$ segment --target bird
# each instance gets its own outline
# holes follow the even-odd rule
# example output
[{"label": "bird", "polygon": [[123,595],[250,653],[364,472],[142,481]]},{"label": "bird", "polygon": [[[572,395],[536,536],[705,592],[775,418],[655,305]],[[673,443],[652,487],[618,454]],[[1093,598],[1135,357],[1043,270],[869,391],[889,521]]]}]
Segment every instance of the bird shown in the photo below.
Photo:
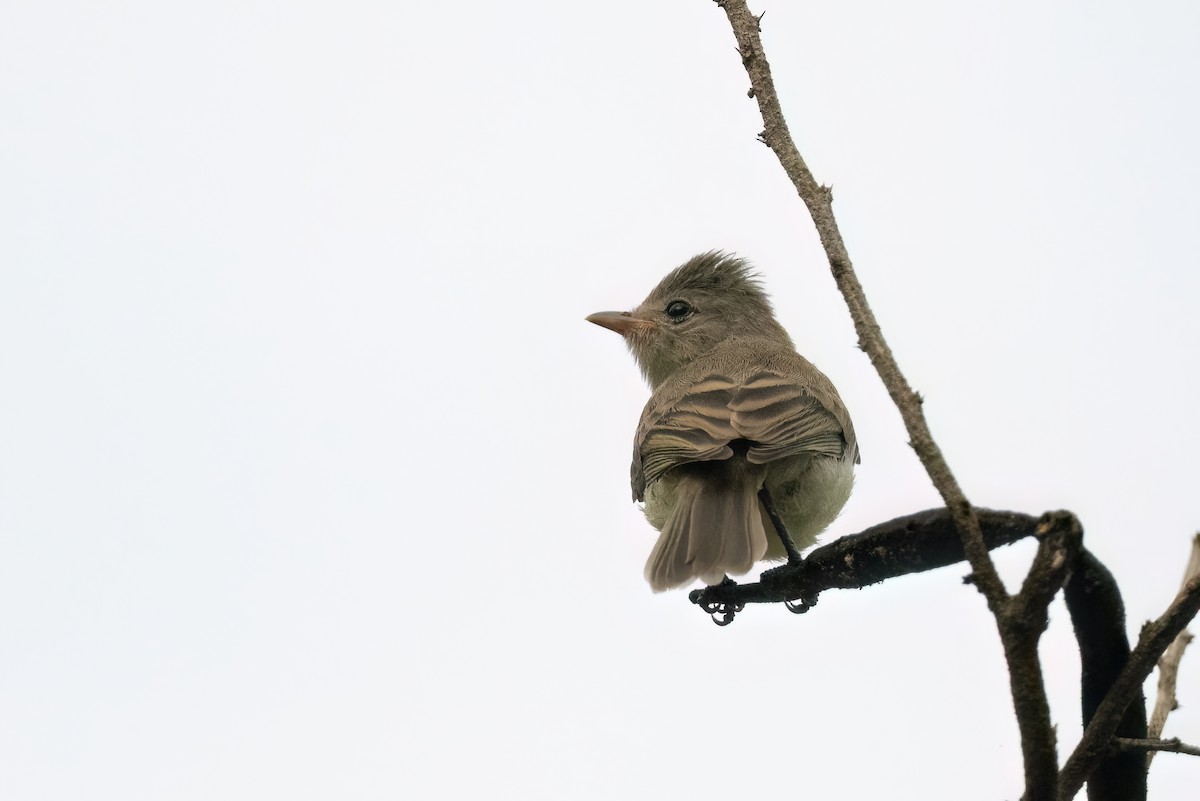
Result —
[{"label": "bird", "polygon": [[643,571],[652,591],[659,592],[701,581],[710,586],[749,572],[760,560],[801,562],[801,552],[836,518],[850,497],[859,450],[849,413],[832,382],[799,352],[775,315],[760,278],[746,260],[719,250],[695,256],[668,273],[640,305],[628,312],[605,311],[589,315],[586,320],[621,335],[653,392],[637,423],[631,468],[631,494],[659,535]]}]

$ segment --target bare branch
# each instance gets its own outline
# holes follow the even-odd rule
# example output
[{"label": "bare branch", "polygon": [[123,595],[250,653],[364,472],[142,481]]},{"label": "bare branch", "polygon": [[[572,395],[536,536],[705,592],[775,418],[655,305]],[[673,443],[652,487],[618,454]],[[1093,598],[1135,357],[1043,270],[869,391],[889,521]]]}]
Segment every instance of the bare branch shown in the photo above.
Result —
[{"label": "bare branch", "polygon": [[[1079,647],[1082,721],[1084,728],[1089,724],[1129,660],[1131,651],[1126,626],[1125,608],[1118,585],[1112,573],[1091,553],[1084,548],[1078,556],[1064,589],[1064,597]],[[1145,753],[1122,752],[1109,749],[1088,776],[1088,801],[1144,801],[1147,794]],[[1146,715],[1145,702],[1139,689],[1123,714],[1114,732],[1119,737],[1144,739],[1146,735]]]},{"label": "bare branch", "polygon": [[1114,742],[1118,749],[1128,751],[1144,751],[1151,754],[1163,751],[1196,756],[1200,756],[1200,747],[1193,746],[1183,743],[1177,738],[1162,739],[1152,738],[1144,739],[1122,738],[1116,738]]},{"label": "bare branch", "polygon": [[1141,691],[1141,686],[1159,658],[1200,609],[1200,576],[1191,578],[1161,617],[1143,626],[1137,647],[1132,651],[1124,668],[1097,709],[1076,748],[1064,765],[1059,776],[1059,798],[1063,801],[1073,798],[1108,751],[1114,733],[1130,702]]},{"label": "bare branch", "polygon": [[1037,650],[1039,641],[1048,624],[1048,605],[1061,587],[1082,546],[1082,528],[1076,517],[1068,512],[1054,512],[1043,515],[1038,525],[1039,548],[1021,589],[1002,609],[997,619],[1009,669],[1010,689],[1020,733],[1026,780],[1025,799],[1052,799],[1056,793],[1058,768],[1055,732]]},{"label": "bare branch", "polygon": [[[1148,729],[1148,737],[1159,738],[1164,730],[1166,720],[1170,712],[1177,708],[1176,685],[1179,666],[1185,650],[1194,637],[1185,629],[1176,637],[1158,663],[1159,673],[1156,700]],[[1193,538],[1190,558],[1182,580],[1185,583],[1200,573],[1200,533]],[[1155,750],[1147,752],[1147,768],[1153,759]]]}]

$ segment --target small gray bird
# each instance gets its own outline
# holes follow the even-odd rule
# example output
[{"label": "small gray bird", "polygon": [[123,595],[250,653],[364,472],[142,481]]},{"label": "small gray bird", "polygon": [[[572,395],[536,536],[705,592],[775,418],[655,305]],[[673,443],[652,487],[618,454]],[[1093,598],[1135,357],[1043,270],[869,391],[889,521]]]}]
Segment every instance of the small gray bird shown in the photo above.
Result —
[{"label": "small gray bird", "polygon": [[640,306],[630,312],[599,312],[586,320],[622,334],[653,391],[636,430],[631,474],[633,498],[641,503],[649,522],[661,533],[645,567],[645,577],[655,592],[685,585],[698,578],[710,585],[749,571],[757,560],[796,560],[840,512],[851,492],[858,448],[849,414],[829,379],[796,351],[788,334],[776,320],[769,300],[746,261],[717,251],[696,256],[667,275]]}]

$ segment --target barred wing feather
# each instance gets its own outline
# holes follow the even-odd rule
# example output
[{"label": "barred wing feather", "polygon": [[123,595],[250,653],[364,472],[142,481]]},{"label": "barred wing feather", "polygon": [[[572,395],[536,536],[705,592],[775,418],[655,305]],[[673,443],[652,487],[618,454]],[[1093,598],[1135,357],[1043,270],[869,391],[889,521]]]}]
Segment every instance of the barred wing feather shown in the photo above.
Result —
[{"label": "barred wing feather", "polygon": [[644,418],[638,432],[632,469],[633,492],[636,500],[644,500],[644,489],[674,467],[691,462],[729,459],[734,452],[729,443],[744,439],[749,445],[747,460],[760,464],[805,453],[842,456],[847,443],[842,427],[826,407],[802,385],[767,369],[741,383],[723,375],[709,375],[696,382],[660,415],[650,419]]},{"label": "barred wing feather", "polygon": [[761,464],[805,453],[839,457],[844,453],[845,443],[842,428],[837,421],[820,402],[802,386],[777,374],[762,371],[737,389],[728,403],[732,427],[752,444],[746,456],[751,463]]}]

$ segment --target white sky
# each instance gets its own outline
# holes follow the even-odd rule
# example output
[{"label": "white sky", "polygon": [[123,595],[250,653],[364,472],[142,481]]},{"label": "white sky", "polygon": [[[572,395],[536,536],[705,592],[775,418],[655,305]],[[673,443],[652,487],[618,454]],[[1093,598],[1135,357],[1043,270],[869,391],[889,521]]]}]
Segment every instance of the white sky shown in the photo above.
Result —
[{"label": "white sky", "polygon": [[[610,3],[15,3],[0,11],[0,639],[0,795],[13,799],[660,799],[798,793],[814,798],[1015,798],[1021,790],[1020,755],[998,640],[982,600],[953,568],[856,592],[829,592],[807,617],[757,606],[719,630],[679,592],[653,596],[640,576],[653,534],[627,497],[630,437],[647,392],[618,338],[582,321],[589,312],[635,305],[668,269],[699,251],[724,247],[757,263],[799,348],[834,379],[852,411],[864,453],[855,496],[824,540],[937,503],[854,333],[804,212],[767,148],[724,15],[710,2]],[[762,3],[766,46],[794,133],[819,180],[832,184],[847,243],[880,320],[970,498],[980,505],[1031,512],[1068,507],[1083,518],[1087,543],[1121,580],[1133,633],[1173,597],[1200,513],[1196,482],[1197,419],[1200,7],[1195,4],[843,2]],[[1065,609],[1056,602],[1043,650],[1063,758],[1078,738],[1078,666]],[[1200,741],[1200,651],[1186,658],[1169,733]],[[1193,799],[1200,765],[1169,754],[1154,762],[1152,798]],[[1027,546],[1002,558],[1006,576],[1020,576]]]}]

